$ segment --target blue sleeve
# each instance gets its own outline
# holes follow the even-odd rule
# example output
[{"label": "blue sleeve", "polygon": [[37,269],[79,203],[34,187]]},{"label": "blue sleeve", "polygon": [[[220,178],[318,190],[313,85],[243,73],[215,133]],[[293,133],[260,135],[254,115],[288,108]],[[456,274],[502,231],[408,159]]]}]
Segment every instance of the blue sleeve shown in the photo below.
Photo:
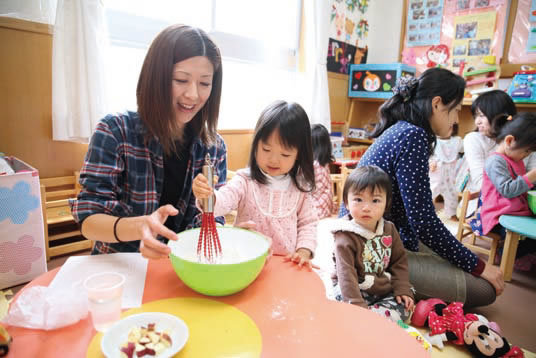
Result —
[{"label": "blue sleeve", "polygon": [[429,247],[439,255],[453,264],[468,272],[473,271],[478,261],[477,257],[454,237],[444,225],[435,213],[430,186],[428,157],[428,142],[424,131],[417,131],[413,130],[400,137],[395,173],[408,221],[417,239]]}]

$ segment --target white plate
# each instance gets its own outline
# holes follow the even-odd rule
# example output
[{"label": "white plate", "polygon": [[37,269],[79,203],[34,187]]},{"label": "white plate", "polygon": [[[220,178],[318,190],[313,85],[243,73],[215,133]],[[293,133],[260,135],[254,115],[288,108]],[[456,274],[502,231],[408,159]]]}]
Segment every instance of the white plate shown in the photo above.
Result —
[{"label": "white plate", "polygon": [[131,328],[136,327],[146,326],[150,323],[155,323],[155,329],[160,332],[165,330],[168,331],[172,341],[172,345],[157,356],[159,358],[164,358],[173,356],[183,348],[189,337],[189,331],[187,325],[179,318],[171,314],[156,312],[147,312],[133,315],[126,317],[112,325],[106,332],[102,338],[101,343],[101,349],[105,356],[109,358],[113,358],[120,357],[120,346],[127,341],[128,334]]}]

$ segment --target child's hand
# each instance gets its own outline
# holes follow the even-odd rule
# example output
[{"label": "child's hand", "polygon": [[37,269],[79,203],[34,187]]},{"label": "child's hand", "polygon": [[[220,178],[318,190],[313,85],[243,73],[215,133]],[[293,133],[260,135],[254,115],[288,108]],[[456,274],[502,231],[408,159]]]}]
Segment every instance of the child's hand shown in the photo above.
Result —
[{"label": "child's hand", "polygon": [[209,186],[208,181],[208,180],[204,175],[200,173],[194,179],[192,185],[192,190],[194,194],[197,199],[205,199],[210,197],[213,193],[213,189]]},{"label": "child's hand", "polygon": [[300,267],[304,266],[304,265],[310,270],[312,270],[312,268],[320,268],[317,266],[312,264],[311,260],[312,256],[312,252],[309,250],[305,248],[299,248],[295,253],[291,255],[287,255],[285,258],[285,261],[290,261],[295,263]]},{"label": "child's hand", "polygon": [[413,311],[414,307],[414,300],[410,297],[406,295],[398,295],[400,296],[396,296],[395,298],[398,304],[401,304],[403,300],[404,303],[404,306],[407,311]]},{"label": "child's hand", "polygon": [[536,168],[534,168],[532,169],[526,173],[527,179],[533,183],[536,183]]},{"label": "child's hand", "polygon": [[437,163],[434,159],[433,161],[430,161],[429,166],[431,172],[435,172],[437,168]]}]

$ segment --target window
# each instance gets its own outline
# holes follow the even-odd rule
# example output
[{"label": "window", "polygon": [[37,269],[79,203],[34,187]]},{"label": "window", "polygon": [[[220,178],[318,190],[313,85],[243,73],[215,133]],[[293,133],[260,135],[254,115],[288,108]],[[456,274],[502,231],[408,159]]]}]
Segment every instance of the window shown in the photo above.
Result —
[{"label": "window", "polygon": [[112,109],[118,112],[127,109],[136,110],[135,90],[140,70],[147,50],[154,37],[165,27],[174,23],[185,23],[202,28],[211,36],[220,48],[223,58],[224,78],[219,129],[242,128],[253,128],[262,109],[270,102],[277,99],[299,100],[296,96],[300,93],[300,74],[296,72],[301,14],[301,0],[272,0],[268,1],[248,0],[158,0],[154,1],[134,0],[111,0],[106,3],[108,31],[110,35],[111,53],[108,59],[109,72],[113,75],[110,90]]}]

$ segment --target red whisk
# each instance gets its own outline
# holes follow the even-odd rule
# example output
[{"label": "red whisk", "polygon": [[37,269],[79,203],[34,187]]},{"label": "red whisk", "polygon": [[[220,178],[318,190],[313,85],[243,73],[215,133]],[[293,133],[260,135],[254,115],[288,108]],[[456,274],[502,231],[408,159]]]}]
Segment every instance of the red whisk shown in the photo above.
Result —
[{"label": "red whisk", "polygon": [[[200,261],[206,260],[210,263],[214,262],[217,257],[221,256],[222,250],[217,230],[213,211],[214,209],[214,197],[213,196],[202,200],[203,208],[202,221],[200,233],[198,241],[197,254]],[[213,177],[213,169],[210,160],[210,155],[207,153],[202,170],[203,175],[207,178],[209,186],[214,188]]]}]

